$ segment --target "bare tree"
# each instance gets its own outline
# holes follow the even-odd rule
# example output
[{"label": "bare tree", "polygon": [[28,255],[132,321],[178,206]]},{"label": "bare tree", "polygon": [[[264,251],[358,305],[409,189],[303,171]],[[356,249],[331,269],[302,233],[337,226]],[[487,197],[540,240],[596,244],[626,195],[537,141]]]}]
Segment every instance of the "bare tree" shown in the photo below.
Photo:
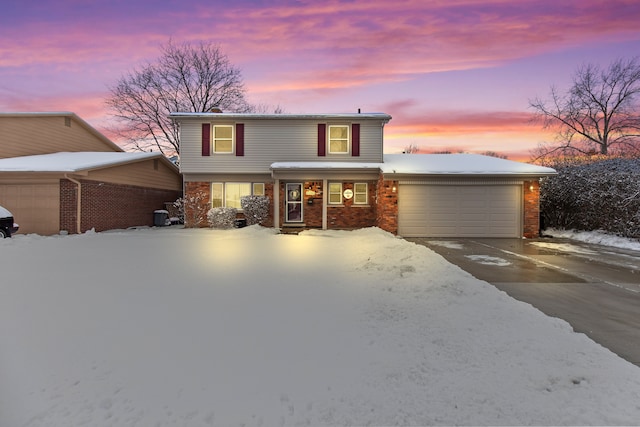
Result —
[{"label": "bare tree", "polygon": [[419,152],[419,148],[416,144],[412,143],[411,144],[405,147],[402,152],[404,154],[412,154],[417,153]]},{"label": "bare tree", "polygon": [[502,159],[508,159],[508,156],[503,154],[501,154],[495,151],[488,150],[483,152],[482,152],[479,154],[486,156],[494,157]]},{"label": "bare tree", "polygon": [[245,99],[245,90],[240,70],[232,65],[226,55],[222,53],[219,47],[210,43],[190,44],[174,44],[171,40],[161,47],[161,56],[153,63],[148,63],[141,68],[124,75],[110,90],[106,103],[122,126],[115,130],[119,135],[132,143],[137,149],[145,151],[156,148],[164,154],[179,153],[179,131],[177,125],[167,117],[170,112],[206,112],[216,107],[225,111],[240,112],[250,112],[252,108]]},{"label": "bare tree", "polygon": [[637,57],[628,60],[618,59],[605,69],[593,64],[584,65],[578,68],[573,77],[573,83],[569,90],[564,94],[552,85],[548,101],[537,98],[529,101],[530,107],[536,111],[537,117],[546,129],[558,129],[557,141],[542,144],[533,152],[534,160],[556,155],[595,154],[640,154],[640,63]]}]

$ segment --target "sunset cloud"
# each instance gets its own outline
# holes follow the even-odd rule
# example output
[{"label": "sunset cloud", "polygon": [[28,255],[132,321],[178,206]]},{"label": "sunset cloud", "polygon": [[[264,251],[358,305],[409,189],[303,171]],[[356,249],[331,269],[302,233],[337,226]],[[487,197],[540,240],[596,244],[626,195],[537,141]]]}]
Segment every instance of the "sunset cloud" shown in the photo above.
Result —
[{"label": "sunset cloud", "polygon": [[[71,110],[100,124],[110,120],[102,101],[117,78],[159,56],[159,47],[171,39],[177,42],[211,42],[218,45],[243,72],[250,98],[259,102],[276,103],[289,112],[331,112],[354,111],[359,107],[387,112],[395,116],[387,129],[390,145],[412,140],[461,142],[465,138],[484,139],[529,135],[528,144],[539,138],[539,129],[529,124],[526,98],[545,91],[559,73],[565,75],[581,61],[605,61],[610,56],[638,55],[637,46],[640,41],[640,3],[633,0],[429,0],[405,0],[398,2],[375,0],[312,0],[238,1],[196,0],[181,4],[172,0],[113,0],[109,2],[84,2],[68,0],[45,0],[5,3],[0,18],[0,110]],[[548,61],[550,77],[541,88],[537,74],[517,75],[507,73],[529,74],[528,69],[509,69],[513,63],[536,60]],[[509,92],[526,91],[516,102],[508,97]],[[475,87],[468,83],[481,78]],[[492,91],[482,91],[490,84]]]}]

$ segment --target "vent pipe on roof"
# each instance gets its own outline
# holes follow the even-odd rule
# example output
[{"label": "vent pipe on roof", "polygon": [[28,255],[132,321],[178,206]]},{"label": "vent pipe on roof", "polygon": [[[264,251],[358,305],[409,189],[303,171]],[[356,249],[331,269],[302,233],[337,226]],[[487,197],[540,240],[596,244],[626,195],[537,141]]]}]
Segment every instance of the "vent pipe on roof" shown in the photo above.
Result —
[{"label": "vent pipe on roof", "polygon": [[361,114],[361,110],[362,109],[358,108],[358,114]]}]

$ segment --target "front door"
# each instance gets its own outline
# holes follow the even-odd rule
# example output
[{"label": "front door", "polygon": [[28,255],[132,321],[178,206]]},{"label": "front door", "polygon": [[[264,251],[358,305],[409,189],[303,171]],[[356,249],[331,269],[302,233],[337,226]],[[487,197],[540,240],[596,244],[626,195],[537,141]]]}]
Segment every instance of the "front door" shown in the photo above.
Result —
[{"label": "front door", "polygon": [[286,211],[286,215],[285,222],[303,222],[302,201],[302,183],[286,183],[286,194],[285,199]]}]

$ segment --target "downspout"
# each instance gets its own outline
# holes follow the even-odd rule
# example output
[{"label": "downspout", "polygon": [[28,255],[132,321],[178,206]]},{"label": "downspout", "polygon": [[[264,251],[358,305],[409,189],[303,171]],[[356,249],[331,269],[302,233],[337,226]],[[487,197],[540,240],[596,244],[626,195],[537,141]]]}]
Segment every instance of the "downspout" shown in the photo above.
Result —
[{"label": "downspout", "polygon": [[77,194],[77,205],[76,210],[77,208],[76,217],[76,233],[81,235],[81,192],[82,188],[81,186],[81,182],[75,179],[70,177],[65,173],[64,176],[66,179],[76,184],[78,193]]}]

